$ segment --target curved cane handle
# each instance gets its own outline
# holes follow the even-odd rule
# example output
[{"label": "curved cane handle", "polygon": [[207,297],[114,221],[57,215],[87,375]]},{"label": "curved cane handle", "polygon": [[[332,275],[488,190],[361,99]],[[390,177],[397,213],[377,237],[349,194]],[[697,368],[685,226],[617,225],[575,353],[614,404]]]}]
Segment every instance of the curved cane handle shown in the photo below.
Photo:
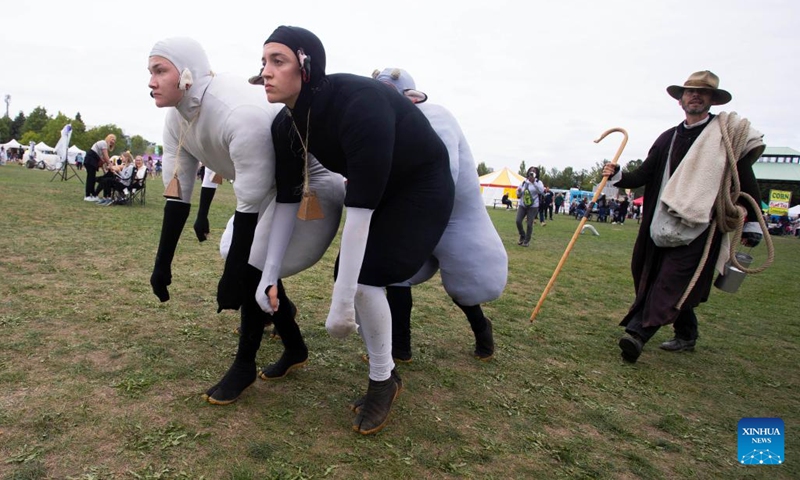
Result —
[{"label": "curved cane handle", "polygon": [[626,130],[620,127],[616,127],[607,130],[601,134],[598,138],[594,140],[594,143],[598,143],[611,133],[618,132],[622,133],[624,136],[623,140],[619,147],[615,156],[611,163],[616,164],[619,158],[627,143],[628,139],[628,134]]}]

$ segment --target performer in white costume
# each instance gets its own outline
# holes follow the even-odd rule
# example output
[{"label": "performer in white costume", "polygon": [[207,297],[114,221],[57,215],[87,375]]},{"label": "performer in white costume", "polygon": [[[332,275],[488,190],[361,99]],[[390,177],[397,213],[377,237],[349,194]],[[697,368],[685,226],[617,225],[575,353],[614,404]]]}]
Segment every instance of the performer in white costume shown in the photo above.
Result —
[{"label": "performer in white costume", "polygon": [[[167,113],[164,130],[164,183],[166,187],[176,177],[180,185],[179,198],[169,198],[165,206],[160,242],[151,279],[152,289],[162,302],[170,299],[167,287],[171,282],[171,265],[177,244],[189,213],[191,197],[199,163],[232,181],[237,201],[231,244],[217,292],[218,310],[241,308],[240,339],[235,360],[220,382],[209,389],[204,396],[210,403],[223,405],[235,401],[245,389],[255,381],[257,374],[255,359],[265,325],[270,318],[255,302],[255,290],[261,278],[275,203],[275,153],[269,126],[283,107],[269,104],[261,91],[238,77],[214,74],[204,51],[197,41],[187,38],[171,38],[157,42],[150,53],[148,67],[151,73],[149,87],[157,107],[173,107]],[[312,159],[309,178],[317,193],[324,215],[323,219],[308,221],[297,220],[285,260],[280,269],[282,279],[314,264],[328,247],[338,228],[344,196],[344,179],[323,168]],[[278,289],[285,308],[271,317],[295,366],[302,364],[296,359],[307,354],[307,350],[294,319],[296,310],[278,281]],[[274,375],[281,375],[282,364],[271,365]]]},{"label": "performer in white costume", "polygon": [[430,259],[418,273],[407,282],[386,287],[392,315],[393,337],[393,356],[396,361],[411,361],[410,321],[412,305],[411,286],[427,281],[439,270],[444,288],[458,307],[464,311],[475,337],[474,356],[482,360],[489,360],[495,354],[491,321],[484,316],[480,304],[497,299],[502,293],[507,282],[508,264],[507,252],[487,212],[481,195],[476,166],[466,139],[455,117],[444,107],[426,102],[428,96],[416,90],[414,79],[404,70],[395,67],[373,72],[373,78],[394,87],[418,106],[446,146],[449,154],[451,172],[455,185],[455,202],[447,227]]}]

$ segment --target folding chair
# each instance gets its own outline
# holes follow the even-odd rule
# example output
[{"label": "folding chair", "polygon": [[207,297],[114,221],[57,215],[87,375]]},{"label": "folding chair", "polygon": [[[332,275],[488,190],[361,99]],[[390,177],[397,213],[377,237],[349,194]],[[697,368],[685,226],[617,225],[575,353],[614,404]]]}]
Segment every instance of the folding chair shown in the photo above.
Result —
[{"label": "folding chair", "polygon": [[146,200],[146,189],[147,169],[145,168],[135,170],[130,186],[128,188],[128,205],[133,205],[134,201],[138,201],[140,205],[144,205]]}]

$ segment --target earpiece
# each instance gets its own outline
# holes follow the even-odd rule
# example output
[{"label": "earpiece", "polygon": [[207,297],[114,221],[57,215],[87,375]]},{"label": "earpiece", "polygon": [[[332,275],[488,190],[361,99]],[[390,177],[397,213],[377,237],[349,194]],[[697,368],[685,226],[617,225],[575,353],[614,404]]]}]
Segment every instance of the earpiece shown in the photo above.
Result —
[{"label": "earpiece", "polygon": [[191,72],[188,68],[184,68],[181,73],[180,79],[178,87],[182,90],[188,90],[193,83],[193,78]]}]

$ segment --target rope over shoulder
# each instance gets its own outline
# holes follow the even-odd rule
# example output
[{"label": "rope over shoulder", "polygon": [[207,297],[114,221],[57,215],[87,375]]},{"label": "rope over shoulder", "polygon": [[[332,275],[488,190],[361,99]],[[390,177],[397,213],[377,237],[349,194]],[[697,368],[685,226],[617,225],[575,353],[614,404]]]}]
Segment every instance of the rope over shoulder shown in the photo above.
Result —
[{"label": "rope over shoulder", "polygon": [[767,225],[761,215],[756,216],[767,248],[768,257],[762,266],[747,269],[739,263],[735,254],[736,246],[740,243],[747,210],[737,203],[741,200],[747,201],[757,213],[761,208],[750,195],[742,191],[737,169],[737,162],[744,152],[751,124],[745,117],[736,122],[729,122],[731,116],[739,116],[735,113],[722,112],[717,116],[726,153],[726,165],[719,191],[714,204],[713,219],[700,262],[687,288],[675,308],[679,310],[694,287],[707,261],[711,245],[717,229],[724,234],[732,232],[729,255],[731,264],[746,273],[755,274],[765,271],[774,262],[774,249]]}]

